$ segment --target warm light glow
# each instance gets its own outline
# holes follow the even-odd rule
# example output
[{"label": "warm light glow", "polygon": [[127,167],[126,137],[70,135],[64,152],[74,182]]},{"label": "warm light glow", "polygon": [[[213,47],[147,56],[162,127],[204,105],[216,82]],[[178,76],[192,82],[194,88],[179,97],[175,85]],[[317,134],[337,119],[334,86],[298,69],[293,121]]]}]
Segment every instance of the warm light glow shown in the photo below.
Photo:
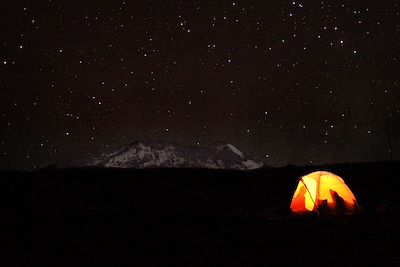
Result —
[{"label": "warm light glow", "polygon": [[307,175],[303,176],[299,182],[291,202],[290,209],[294,212],[299,213],[319,210],[318,211],[326,213],[353,213],[356,207],[356,200],[353,194],[343,180],[343,179],[336,175],[328,172],[318,171]]},{"label": "warm light glow", "polygon": [[313,179],[309,177],[303,177],[301,183],[302,185],[306,187],[305,202],[305,208],[310,211],[311,211],[314,209],[316,198],[316,194],[317,182]]}]

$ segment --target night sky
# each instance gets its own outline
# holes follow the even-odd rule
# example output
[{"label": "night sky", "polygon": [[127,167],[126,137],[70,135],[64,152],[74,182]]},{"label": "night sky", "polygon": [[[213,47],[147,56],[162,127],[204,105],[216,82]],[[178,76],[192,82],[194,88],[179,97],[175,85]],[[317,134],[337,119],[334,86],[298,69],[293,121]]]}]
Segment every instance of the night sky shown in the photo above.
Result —
[{"label": "night sky", "polygon": [[400,158],[400,8],[397,1],[282,1],[113,1],[13,1],[0,3],[0,168],[31,170],[72,159],[91,156],[136,141],[164,140],[186,145],[205,145],[221,142],[229,143],[272,166],[386,160],[390,159],[388,133],[391,137],[394,159]]}]

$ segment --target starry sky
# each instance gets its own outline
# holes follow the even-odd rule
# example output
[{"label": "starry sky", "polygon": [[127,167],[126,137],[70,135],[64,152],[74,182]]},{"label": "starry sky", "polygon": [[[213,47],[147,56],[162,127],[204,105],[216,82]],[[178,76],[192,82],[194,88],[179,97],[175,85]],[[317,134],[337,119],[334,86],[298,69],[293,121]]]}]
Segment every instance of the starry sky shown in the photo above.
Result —
[{"label": "starry sky", "polygon": [[320,1],[220,1],[177,1],[173,0],[137,1],[98,0],[94,1],[10,1],[0,3],[0,168],[33,170],[55,163],[94,155],[136,141],[164,140],[186,145],[208,145],[217,142],[229,143],[272,166],[389,160],[389,139],[395,160],[400,158],[400,10],[398,0]]}]

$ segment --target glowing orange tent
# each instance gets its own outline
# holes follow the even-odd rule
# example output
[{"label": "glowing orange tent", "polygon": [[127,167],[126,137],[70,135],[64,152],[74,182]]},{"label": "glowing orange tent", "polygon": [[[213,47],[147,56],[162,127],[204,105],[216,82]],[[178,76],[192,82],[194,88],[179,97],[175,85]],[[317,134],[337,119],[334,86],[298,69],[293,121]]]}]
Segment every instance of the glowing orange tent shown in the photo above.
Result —
[{"label": "glowing orange tent", "polygon": [[325,214],[351,214],[355,212],[357,208],[357,203],[355,197],[342,178],[332,173],[324,171],[317,171],[301,177],[292,199],[290,207],[291,211],[295,213],[302,213],[315,212]]}]

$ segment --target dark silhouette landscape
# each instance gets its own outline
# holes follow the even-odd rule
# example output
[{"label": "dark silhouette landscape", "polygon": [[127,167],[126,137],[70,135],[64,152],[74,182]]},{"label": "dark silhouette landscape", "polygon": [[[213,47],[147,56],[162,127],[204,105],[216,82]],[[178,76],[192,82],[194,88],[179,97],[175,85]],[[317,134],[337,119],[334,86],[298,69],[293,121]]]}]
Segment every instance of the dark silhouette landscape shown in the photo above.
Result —
[{"label": "dark silhouette landscape", "polygon": [[[396,246],[399,241],[398,215],[400,204],[398,189],[400,185],[398,174],[400,170],[400,162],[379,162],[300,167],[268,168],[251,171],[231,171],[195,169],[159,169],[137,170],[105,169],[71,169],[57,170],[50,168],[34,172],[3,171],[1,175],[2,219],[2,239],[6,247],[1,256],[2,266],[37,265],[71,266],[77,264],[111,266],[130,265],[209,266],[219,265],[248,266],[257,264],[270,265],[367,265],[396,266],[400,261]],[[352,216],[298,216],[290,214],[289,205],[299,177],[316,169],[329,170],[343,177],[354,193],[362,209],[359,214]]]}]

